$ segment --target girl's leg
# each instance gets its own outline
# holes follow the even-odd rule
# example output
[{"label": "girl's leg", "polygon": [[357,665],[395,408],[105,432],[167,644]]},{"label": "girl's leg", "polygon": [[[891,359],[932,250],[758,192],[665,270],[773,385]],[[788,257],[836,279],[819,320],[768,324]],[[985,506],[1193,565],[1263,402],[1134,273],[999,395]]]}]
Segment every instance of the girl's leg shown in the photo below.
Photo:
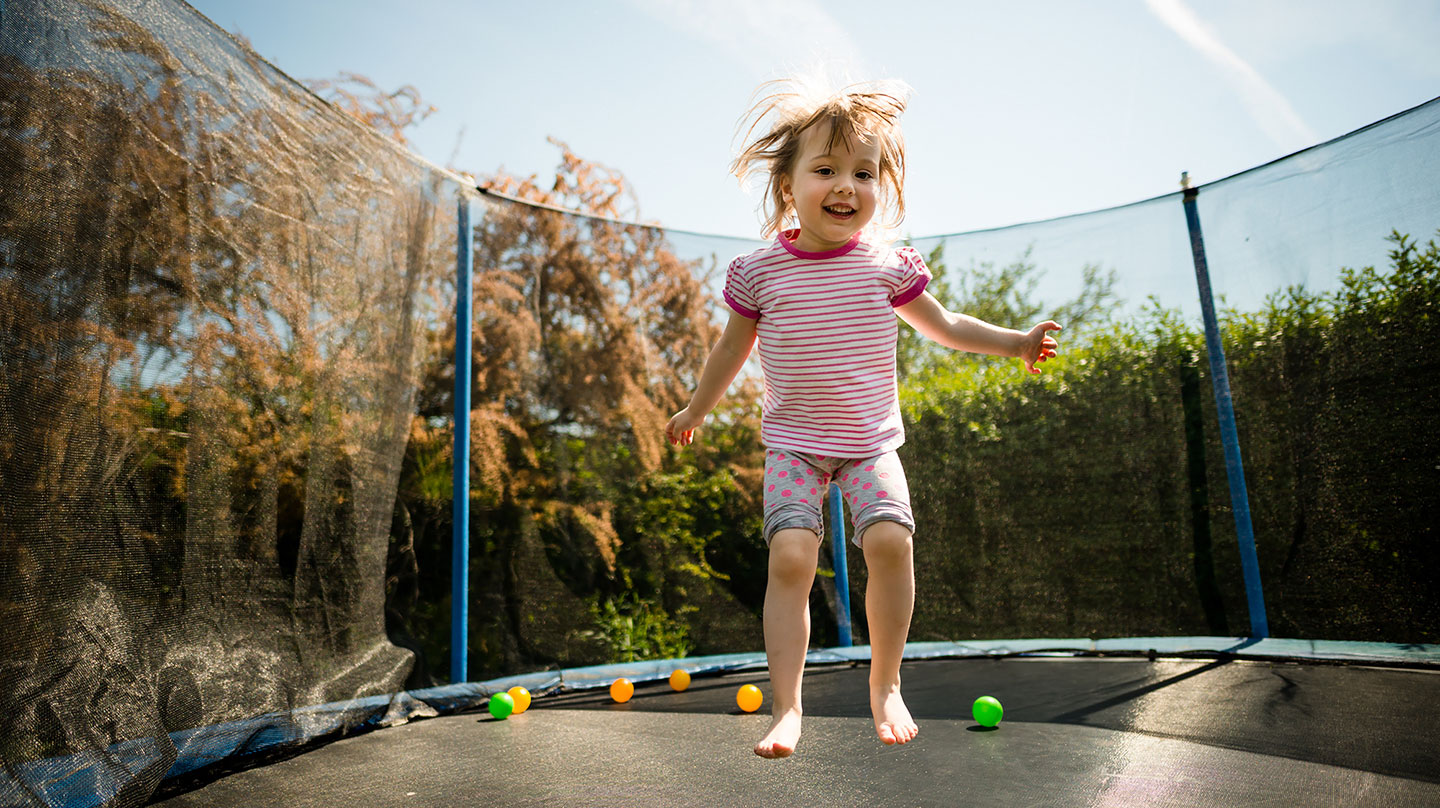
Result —
[{"label": "girl's leg", "polygon": [[870,673],[871,706],[877,735],[886,744],[906,743],[915,737],[919,730],[900,696],[900,666],[914,605],[913,545],[910,529],[895,522],[881,521],[867,527],[863,535],[863,550],[867,566],[866,611],[872,654]]},{"label": "girl's leg", "polygon": [[801,682],[810,632],[809,600],[818,562],[819,539],[814,531],[806,529],[781,529],[772,536],[769,554],[769,568],[763,619],[766,650],[773,696],[771,727],[754,749],[756,754],[768,758],[786,757],[793,753],[801,732]]}]

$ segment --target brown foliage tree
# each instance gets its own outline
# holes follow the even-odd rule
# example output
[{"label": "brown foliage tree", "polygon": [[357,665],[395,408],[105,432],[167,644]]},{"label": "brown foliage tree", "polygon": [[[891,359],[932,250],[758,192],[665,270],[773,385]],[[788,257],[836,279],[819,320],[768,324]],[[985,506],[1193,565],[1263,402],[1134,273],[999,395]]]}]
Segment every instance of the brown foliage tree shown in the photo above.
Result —
[{"label": "brown foliage tree", "polygon": [[[597,592],[627,589],[629,574],[619,563],[622,540],[614,518],[619,481],[658,471],[665,456],[663,423],[688,395],[687,379],[697,373],[717,333],[702,282],[704,266],[678,258],[662,229],[619,223],[632,199],[620,174],[583,160],[557,140],[563,156],[553,183],[545,189],[535,179],[494,175],[486,185],[491,194],[528,204],[500,200],[487,204],[476,228],[475,330],[472,428],[477,502],[497,539],[496,565],[516,577],[499,583],[517,654],[534,659],[582,659],[599,651],[576,639],[590,628],[574,614]],[[539,605],[525,591],[570,602],[570,613],[553,615],[561,623],[548,632],[526,629]],[[534,565],[521,580],[522,560],[543,549],[550,570]],[[552,577],[565,584],[565,591],[543,582]]]},{"label": "brown foliage tree", "polygon": [[[388,643],[382,625],[384,552],[424,341],[419,338],[442,270],[453,265],[453,228],[437,220],[434,175],[357,123],[348,124],[248,53],[208,54],[259,81],[226,83],[136,21],[97,6],[56,36],[70,38],[50,70],[5,54],[0,65],[0,378],[0,617],[20,628],[0,638],[0,683],[8,761],[85,747],[102,750],[126,733],[142,735],[313,703],[394,690],[404,679],[410,657]],[[178,707],[163,695],[176,686],[191,695]],[[61,56],[82,54],[83,65],[66,66]]]}]

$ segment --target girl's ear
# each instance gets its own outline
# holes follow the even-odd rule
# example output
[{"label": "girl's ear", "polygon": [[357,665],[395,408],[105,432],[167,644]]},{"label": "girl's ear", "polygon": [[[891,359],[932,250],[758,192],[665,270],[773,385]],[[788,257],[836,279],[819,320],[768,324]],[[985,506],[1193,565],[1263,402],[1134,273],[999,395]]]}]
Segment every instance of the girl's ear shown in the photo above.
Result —
[{"label": "girl's ear", "polygon": [[793,206],[794,202],[792,190],[792,184],[790,175],[788,173],[783,175],[779,179],[779,186],[781,193],[782,200],[788,205]]}]

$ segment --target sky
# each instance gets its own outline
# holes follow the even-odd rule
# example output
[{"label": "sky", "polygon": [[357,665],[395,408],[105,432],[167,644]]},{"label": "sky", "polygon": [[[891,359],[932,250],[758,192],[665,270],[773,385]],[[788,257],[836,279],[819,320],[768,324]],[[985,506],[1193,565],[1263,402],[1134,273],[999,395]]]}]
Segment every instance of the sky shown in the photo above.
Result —
[{"label": "sky", "polygon": [[362,73],[387,90],[411,84],[437,111],[409,134],[413,149],[434,163],[483,177],[497,172],[551,179],[561,154],[548,138],[560,139],[581,157],[623,173],[636,197],[635,219],[682,230],[754,238],[760,234],[759,191],[743,189],[727,171],[738,146],[735,127],[761,82],[819,69],[857,79],[900,78],[915,90],[903,120],[907,150],[905,234],[919,237],[998,227],[1126,204],[1177,190],[1182,170],[1200,185],[1317,144],[1440,96],[1440,0],[892,0],[883,4],[839,0],[415,0],[402,4],[377,0],[191,0],[194,6],[222,28],[245,37],[262,56],[296,79],[333,78],[344,72]]}]

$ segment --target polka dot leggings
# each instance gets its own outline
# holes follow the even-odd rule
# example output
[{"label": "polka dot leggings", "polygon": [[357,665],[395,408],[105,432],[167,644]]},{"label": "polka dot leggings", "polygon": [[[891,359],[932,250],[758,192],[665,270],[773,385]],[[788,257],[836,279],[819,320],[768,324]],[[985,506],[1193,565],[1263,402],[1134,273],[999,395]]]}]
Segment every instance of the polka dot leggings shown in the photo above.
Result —
[{"label": "polka dot leggings", "polygon": [[864,530],[878,521],[894,521],[914,532],[914,523],[905,474],[897,454],[893,451],[867,458],[830,457],[787,450],[767,450],[764,483],[764,538],[768,546],[776,531],[789,528],[808,529],[823,537],[822,505],[830,483],[836,482],[849,509],[854,530],[852,542],[862,547]]}]

